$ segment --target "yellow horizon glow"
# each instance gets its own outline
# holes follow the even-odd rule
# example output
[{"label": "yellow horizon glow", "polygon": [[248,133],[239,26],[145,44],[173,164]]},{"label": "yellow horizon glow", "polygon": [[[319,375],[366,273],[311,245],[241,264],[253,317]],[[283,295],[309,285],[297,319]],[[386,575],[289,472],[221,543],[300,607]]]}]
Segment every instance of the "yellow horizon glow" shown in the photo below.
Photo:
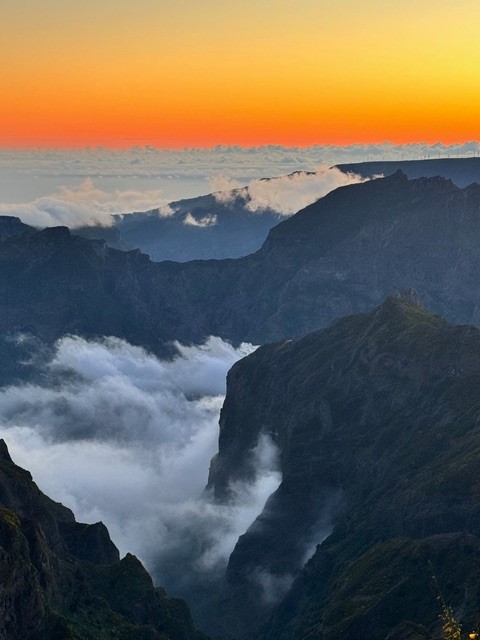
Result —
[{"label": "yellow horizon glow", "polygon": [[85,0],[81,2],[24,0],[19,7],[9,0],[0,25],[0,55],[3,63],[0,78],[0,146],[74,146],[97,145],[120,147],[141,143],[173,148],[222,144],[258,145],[271,143],[292,145],[394,142],[453,142],[480,138],[480,47],[477,31],[480,20],[480,3],[476,0],[366,1],[344,0],[175,0]]}]

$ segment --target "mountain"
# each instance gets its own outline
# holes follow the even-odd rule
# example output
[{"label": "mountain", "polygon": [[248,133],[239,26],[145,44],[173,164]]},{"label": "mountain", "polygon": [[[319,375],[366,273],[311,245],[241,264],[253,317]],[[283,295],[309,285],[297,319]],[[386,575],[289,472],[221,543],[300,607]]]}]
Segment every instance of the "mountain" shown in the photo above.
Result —
[{"label": "mountain", "polygon": [[400,170],[410,179],[441,176],[452,180],[458,187],[465,187],[474,182],[480,183],[480,157],[469,157],[467,158],[446,158],[419,160],[385,161],[376,161],[340,164],[335,166],[346,174],[353,173],[364,178],[372,178],[378,176],[389,176]]},{"label": "mountain", "polygon": [[234,258],[244,256],[257,250],[262,244],[271,228],[277,224],[281,217],[278,213],[268,208],[257,211],[250,211],[248,207],[250,200],[247,187],[171,202],[167,212],[158,209],[146,212],[140,212],[113,216],[113,227],[84,227],[74,230],[78,235],[98,239],[105,239],[110,247],[119,249],[138,248],[156,261],[171,260],[182,262],[194,259],[211,259]]},{"label": "mountain", "polygon": [[[105,239],[110,247],[124,250],[138,248],[156,261],[167,260],[182,262],[198,259],[218,259],[242,257],[257,251],[265,240],[269,232],[284,216],[269,208],[251,211],[249,207],[251,200],[249,186],[173,202],[169,206],[168,215],[161,209],[113,216],[114,225],[110,227],[84,227],[75,231],[85,237]],[[423,160],[370,162],[337,165],[336,168],[349,175],[357,175],[366,178],[391,175],[401,169],[409,179],[440,176],[452,180],[457,186],[464,187],[474,182],[480,183],[480,157]],[[308,172],[297,172],[285,177],[294,178],[298,175],[314,175]],[[267,178],[259,182],[274,182],[283,178]]]},{"label": "mountain", "polygon": [[35,231],[35,228],[23,223],[20,218],[13,216],[8,216],[2,215],[0,218],[0,240],[14,235],[19,235],[25,233],[31,233]]},{"label": "mountain", "polygon": [[390,297],[373,311],[339,320],[326,329],[299,338],[263,346],[233,366],[228,375],[227,394],[220,418],[219,454],[212,462],[209,483],[219,500],[227,500],[232,486],[251,475],[251,453],[261,435],[270,437],[278,447],[282,483],[266,504],[263,512],[239,540],[229,562],[226,581],[214,605],[215,623],[229,629],[236,638],[258,637],[264,640],[416,640],[439,637],[439,590],[468,630],[477,625],[480,608],[480,491],[478,462],[480,449],[480,330],[470,326],[455,326],[425,311],[412,292]]},{"label": "mountain", "polygon": [[30,474],[13,463],[4,441],[0,439],[0,562],[2,578],[0,582],[0,636],[6,640],[112,640],[116,638],[124,640],[202,640],[203,636],[195,630],[188,608],[183,601],[169,598],[162,589],[154,588],[151,578],[135,556],[127,554],[122,560],[103,523],[89,525],[77,523],[71,511],[43,494],[34,483]]},{"label": "mountain", "polygon": [[115,335],[160,353],[168,341],[199,342],[211,334],[237,342],[245,340],[258,344],[298,336],[328,324],[338,317],[372,308],[392,291],[415,288],[427,309],[458,323],[480,323],[480,282],[476,276],[480,263],[480,186],[475,184],[462,189],[444,178],[409,180],[401,172],[389,177],[337,189],[272,229],[260,251],[241,259],[154,263],[139,251],[123,252],[106,247],[106,243],[73,236],[66,227],[50,228],[34,234],[14,236],[0,241],[0,295],[3,302],[0,315],[0,351],[9,351],[5,366],[13,367],[17,357],[11,352],[29,343],[11,341],[19,333],[50,343],[69,332],[84,336]]}]

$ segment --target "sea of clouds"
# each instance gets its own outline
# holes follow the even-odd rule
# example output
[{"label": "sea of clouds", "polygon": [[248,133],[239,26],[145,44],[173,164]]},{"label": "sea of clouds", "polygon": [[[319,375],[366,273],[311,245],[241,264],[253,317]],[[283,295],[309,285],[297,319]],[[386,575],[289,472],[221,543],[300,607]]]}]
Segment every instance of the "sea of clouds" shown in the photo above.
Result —
[{"label": "sea of clouds", "polygon": [[[43,149],[31,150],[0,150],[0,215],[14,215],[35,226],[49,226],[63,224],[73,227],[95,224],[111,224],[111,214],[158,209],[162,215],[172,215],[174,208],[169,205],[176,200],[202,195],[214,191],[228,193],[232,189],[248,186],[250,193],[250,211],[257,211],[267,206],[284,215],[289,215],[336,187],[353,181],[354,177],[344,182],[335,170],[329,171],[334,164],[375,160],[397,160],[468,156],[480,155],[480,145],[477,141],[454,145],[424,144],[395,145],[391,144],[336,146],[286,147],[275,145],[245,148],[233,146],[219,146],[209,149],[162,150],[149,146],[117,150],[99,148],[68,150]],[[271,183],[259,179],[280,176],[282,182]],[[302,172],[295,177],[286,179],[292,172]],[[215,223],[209,219],[203,223],[209,226]]]},{"label": "sea of clouds", "polygon": [[129,551],[138,555],[153,572],[156,582],[165,586],[174,594],[184,595],[221,575],[238,538],[260,513],[268,497],[280,484],[276,448],[267,437],[261,437],[251,455],[256,474],[253,481],[232,486],[234,498],[229,504],[218,504],[205,489],[211,457],[217,450],[219,413],[224,398],[226,372],[236,361],[255,350],[251,344],[242,344],[237,348],[213,336],[203,345],[186,347],[176,343],[177,356],[170,360],[162,360],[116,337],[90,341],[70,336],[59,340],[43,367],[42,384],[25,384],[4,388],[0,393],[1,430],[15,462],[31,471],[36,482],[47,495],[71,508],[80,522],[104,521],[122,554]]}]

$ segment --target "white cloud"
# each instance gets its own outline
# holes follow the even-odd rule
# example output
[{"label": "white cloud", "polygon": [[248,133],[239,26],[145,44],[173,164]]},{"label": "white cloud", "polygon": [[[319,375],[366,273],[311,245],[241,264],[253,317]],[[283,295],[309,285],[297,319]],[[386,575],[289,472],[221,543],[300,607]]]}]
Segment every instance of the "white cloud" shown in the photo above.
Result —
[{"label": "white cloud", "polygon": [[282,215],[291,215],[314,202],[336,188],[364,181],[359,176],[352,174],[346,174],[335,168],[324,166],[319,168],[314,172],[300,172],[267,180],[256,180],[251,182],[248,187],[249,201],[246,207],[253,212],[268,208],[272,209]]},{"label": "white cloud", "polygon": [[246,208],[252,212],[256,212],[268,209],[272,210],[281,215],[289,216],[319,199],[338,187],[365,181],[366,180],[354,174],[346,174],[338,169],[323,165],[313,172],[302,171],[287,175],[283,175],[269,179],[260,179],[252,180],[245,188],[213,193],[218,202],[225,204],[232,203],[240,197],[245,200]]},{"label": "white cloud", "polygon": [[[257,147],[222,146],[204,149],[165,150],[147,146],[116,150],[100,148],[89,148],[69,150],[55,149],[20,150],[0,149],[0,173],[7,170],[39,178],[50,176],[81,178],[103,176],[130,178],[135,177],[186,177],[201,176],[218,180],[218,174],[238,180],[266,177],[301,170],[313,170],[321,164],[333,165],[338,163],[359,162],[371,160],[387,160],[420,159],[465,156],[479,156],[480,144],[477,140],[452,145],[416,143],[402,145],[393,143],[340,145],[314,145],[306,147],[287,147],[279,145],[269,145]],[[218,183],[217,190],[229,189],[232,185]]]},{"label": "white cloud", "polygon": [[[318,166],[331,166],[341,163],[388,160],[424,159],[480,156],[480,143],[475,141],[451,145],[418,143],[405,145],[384,144],[359,144],[347,146],[315,145],[308,147],[286,147],[279,145],[256,147],[220,146],[208,149],[163,150],[148,146],[117,150],[85,148],[72,150],[52,149],[22,150],[0,150],[0,195],[4,201],[20,205],[0,205],[0,214],[19,215],[32,224],[46,225],[59,224],[89,224],[97,219],[107,224],[108,214],[155,209],[176,200],[217,191],[221,194],[242,187],[261,178],[298,172],[315,171]],[[78,199],[87,189],[73,186],[91,179],[97,187],[92,187],[92,197]],[[256,203],[266,197],[262,187],[255,185]],[[69,185],[65,193],[60,185]],[[161,215],[173,212],[161,209]],[[151,184],[162,188],[153,190]],[[270,195],[266,200],[275,203]]]},{"label": "white cloud", "polygon": [[211,192],[215,193],[219,193],[219,197],[220,199],[223,192],[228,192],[234,189],[241,188],[242,185],[237,181],[222,174],[217,175],[212,177],[208,180]]},{"label": "white cloud", "polygon": [[211,227],[217,225],[218,221],[217,215],[213,214],[209,214],[196,218],[190,211],[184,216],[183,224],[187,226],[192,226],[202,228],[206,228]]},{"label": "white cloud", "polygon": [[23,222],[38,227],[65,225],[73,228],[86,225],[100,224],[107,226],[112,224],[111,214],[146,210],[158,208],[161,215],[172,215],[173,211],[163,198],[161,190],[150,190],[141,192],[131,189],[108,192],[98,188],[91,179],[87,178],[75,187],[60,186],[56,192],[47,196],[42,196],[28,203],[18,203],[0,204],[0,215],[13,215],[21,218]]},{"label": "white cloud", "polygon": [[218,504],[202,491],[206,484],[210,460],[217,448],[219,412],[223,401],[226,373],[236,360],[255,349],[246,343],[236,349],[219,338],[210,338],[204,345],[187,347],[177,344],[178,356],[170,361],[164,361],[117,338],[89,341],[76,337],[67,337],[60,340],[43,373],[49,384],[14,386],[3,389],[0,394],[2,433],[16,462],[30,470],[42,490],[72,509],[80,521],[104,521],[122,552],[130,551],[139,555],[154,572],[157,581],[175,593],[184,594],[193,583],[196,588],[223,569],[238,538],[261,511],[267,498],[280,484],[275,448],[267,438],[261,438],[254,453],[256,476],[252,483],[233,485],[234,500],[227,505]]}]

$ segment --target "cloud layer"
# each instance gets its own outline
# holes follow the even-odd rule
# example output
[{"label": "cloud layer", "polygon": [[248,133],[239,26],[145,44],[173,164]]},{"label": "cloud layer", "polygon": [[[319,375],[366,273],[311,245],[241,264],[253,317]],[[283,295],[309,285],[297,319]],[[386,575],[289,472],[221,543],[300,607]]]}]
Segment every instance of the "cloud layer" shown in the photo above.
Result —
[{"label": "cloud layer", "polygon": [[115,337],[95,342],[68,336],[58,342],[54,353],[44,368],[45,384],[10,387],[1,391],[2,431],[15,461],[30,470],[43,491],[73,509],[79,520],[89,522],[104,520],[121,552],[131,551],[139,555],[154,572],[156,580],[175,593],[186,595],[193,583],[197,589],[222,571],[237,539],[261,511],[267,498],[279,485],[275,447],[263,437],[252,454],[257,470],[254,482],[233,487],[236,498],[230,505],[218,505],[204,492],[210,460],[217,448],[219,412],[223,401],[226,372],[236,360],[254,350],[246,343],[237,349],[218,338],[210,338],[204,345],[187,347],[177,344],[178,356],[171,361],[163,361]]},{"label": "cloud layer", "polygon": [[[74,227],[98,222],[110,224],[109,214],[149,210],[159,207],[164,215],[173,214],[167,202],[214,192],[224,192],[250,185],[253,211],[268,203],[277,211],[289,214],[326,192],[312,179],[297,177],[297,193],[305,193],[299,207],[292,193],[292,184],[275,184],[279,191],[278,197],[272,192],[273,186],[259,180],[275,176],[285,176],[294,172],[311,172],[340,163],[374,160],[398,160],[480,156],[480,142],[473,141],[453,145],[419,143],[402,145],[388,143],[341,146],[286,147],[278,145],[257,147],[219,146],[209,149],[162,150],[149,146],[117,150],[102,149],[51,150],[0,150],[0,203],[0,215],[17,215],[30,224],[41,226],[64,224]],[[328,183],[327,176],[323,175],[316,181]],[[332,188],[339,186],[332,177]]]},{"label": "cloud layer", "polygon": [[[0,150],[0,172],[9,171],[39,178],[49,176],[82,178],[99,176],[108,177],[203,177],[212,178],[220,174],[241,181],[298,171],[312,171],[320,165],[377,160],[398,160],[472,156],[480,154],[480,143],[475,140],[462,143],[449,145],[417,143],[398,145],[390,143],[376,144],[358,144],[346,146],[324,145],[315,145],[307,147],[287,147],[279,145],[269,145],[257,147],[219,146],[206,149],[196,149],[166,150],[148,146],[116,150],[90,148],[69,150],[53,149],[23,150]],[[216,186],[216,191],[233,187],[225,184]]]},{"label": "cloud layer", "polygon": [[74,187],[60,186],[56,192],[47,196],[42,196],[28,203],[6,203],[0,204],[0,215],[10,215],[19,217],[24,222],[33,226],[42,227],[65,225],[72,228],[100,224],[107,227],[112,224],[111,214],[138,211],[143,211],[158,208],[163,215],[170,215],[174,213],[165,201],[161,190],[138,191],[131,189],[108,192],[96,187],[92,179],[87,178]]},{"label": "cloud layer", "polygon": [[[324,165],[311,172],[302,171],[267,179],[252,180],[245,188],[217,192],[213,194],[219,203],[226,204],[233,203],[240,198],[244,198],[246,209],[254,213],[267,209],[273,210],[280,215],[289,216],[319,199],[338,187],[365,181],[362,177],[352,174],[347,174],[335,168]],[[228,184],[228,178],[218,182]]]}]

